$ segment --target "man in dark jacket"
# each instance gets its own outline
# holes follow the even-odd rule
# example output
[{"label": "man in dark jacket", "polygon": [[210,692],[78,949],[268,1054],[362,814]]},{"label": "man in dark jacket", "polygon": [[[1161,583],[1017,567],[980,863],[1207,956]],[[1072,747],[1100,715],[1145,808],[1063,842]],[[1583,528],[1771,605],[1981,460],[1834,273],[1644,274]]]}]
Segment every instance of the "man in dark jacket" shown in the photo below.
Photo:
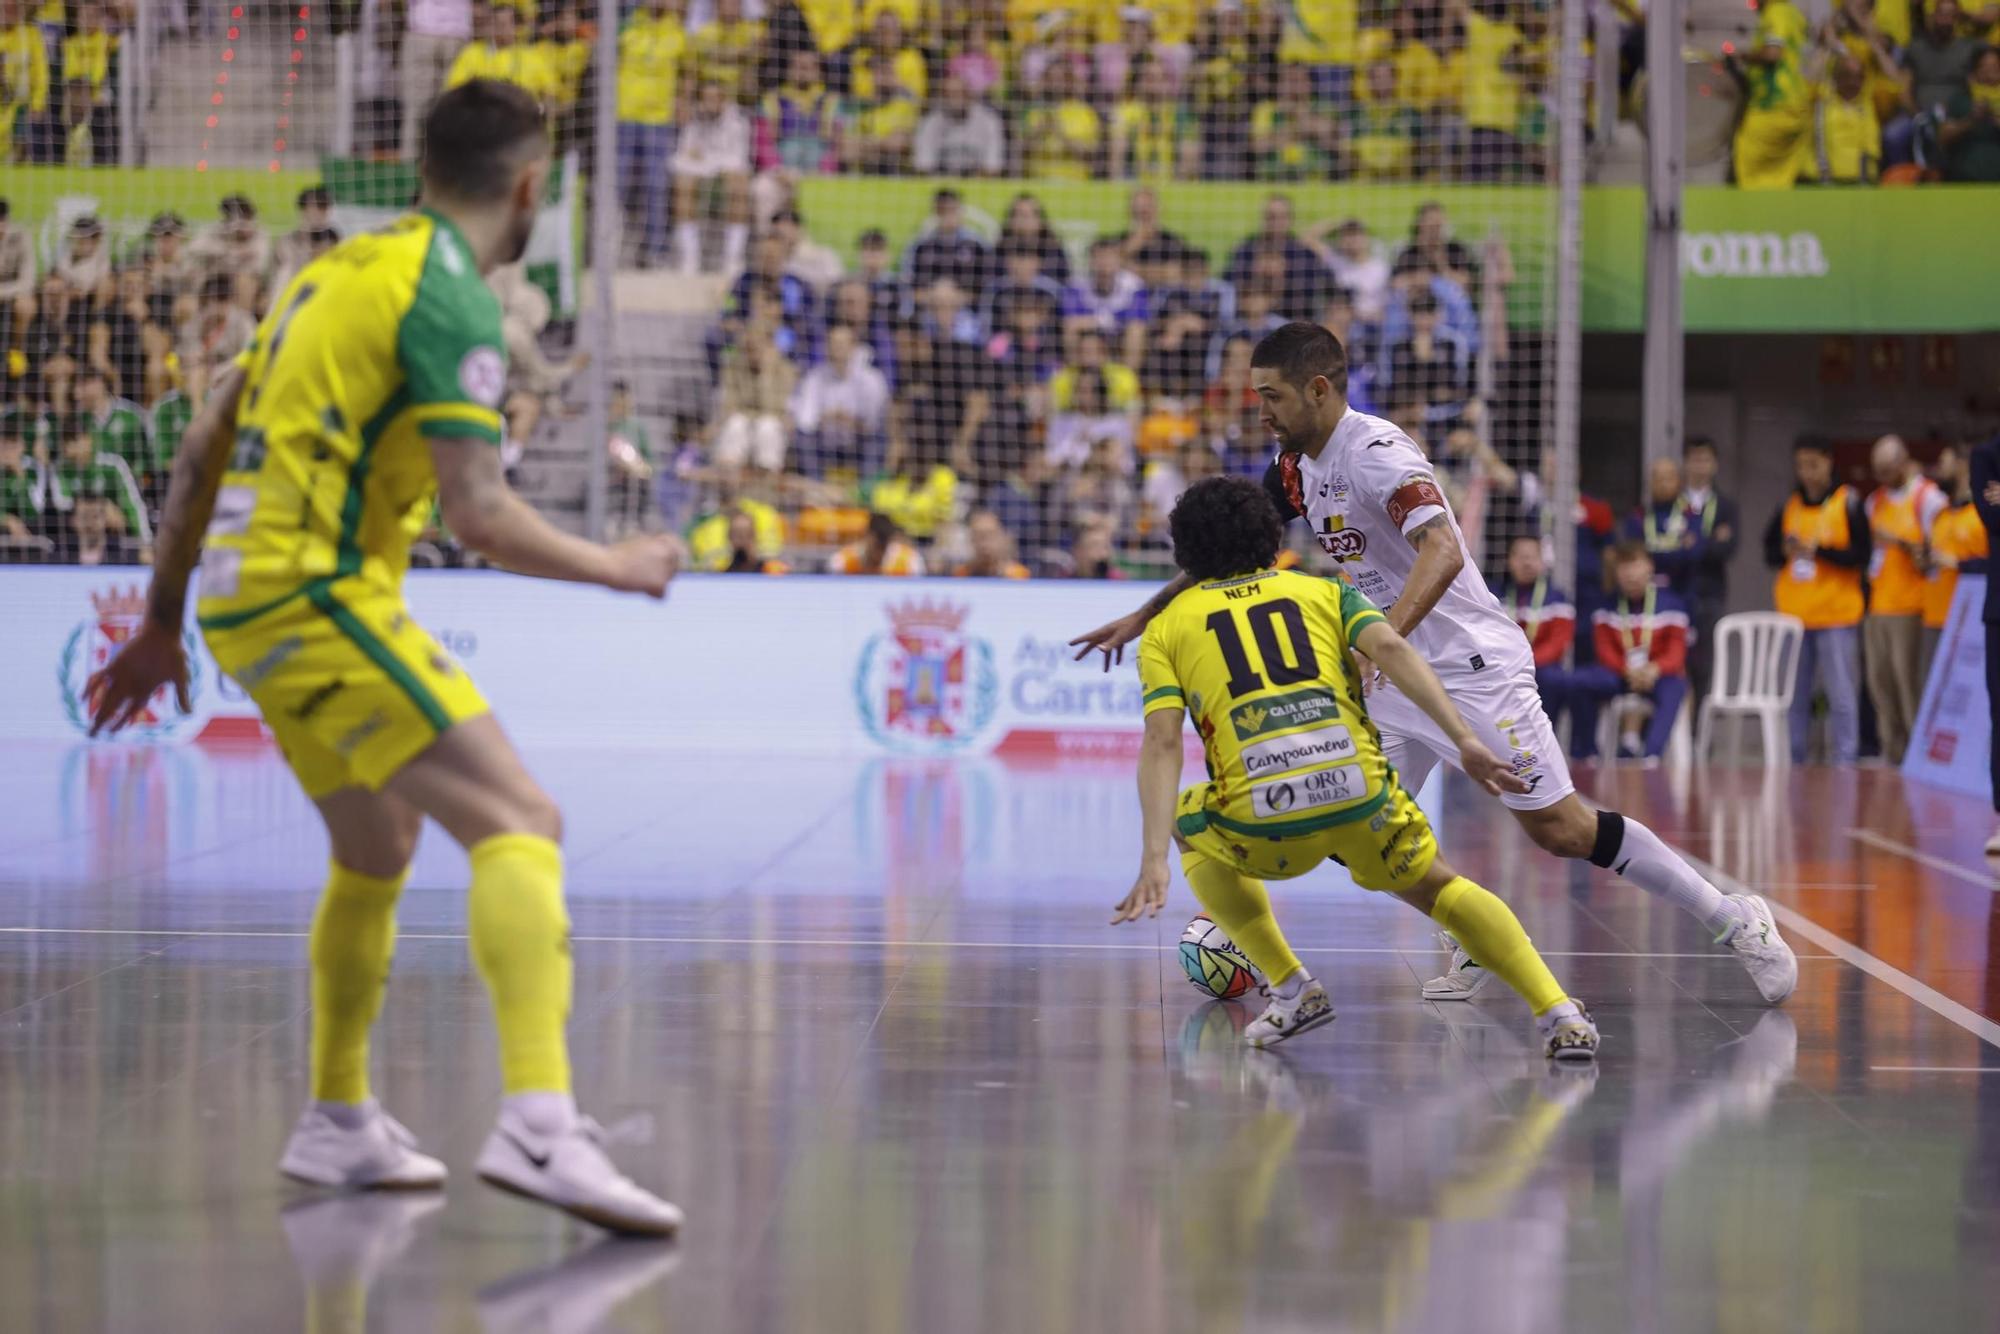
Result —
[{"label": "man in dark jacket", "polygon": [[1690,595],[1693,634],[1689,653],[1689,676],[1697,708],[1706,698],[1712,681],[1715,625],[1727,609],[1728,565],[1736,549],[1740,530],[1737,504],[1717,491],[1718,451],[1712,439],[1699,435],[1688,440],[1683,457],[1684,488],[1683,507],[1700,541],[1693,567]]}]

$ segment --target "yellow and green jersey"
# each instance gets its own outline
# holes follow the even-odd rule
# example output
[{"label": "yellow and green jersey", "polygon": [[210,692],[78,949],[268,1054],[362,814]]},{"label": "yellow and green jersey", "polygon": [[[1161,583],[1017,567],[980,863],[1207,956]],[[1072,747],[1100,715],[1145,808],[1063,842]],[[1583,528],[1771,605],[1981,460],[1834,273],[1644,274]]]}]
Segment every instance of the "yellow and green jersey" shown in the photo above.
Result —
[{"label": "yellow and green jersey", "polygon": [[1775,63],[1749,65],[1745,71],[1748,84],[1745,111],[1804,119],[1812,104],[1812,93],[1804,74],[1804,58],[1810,35],[1810,25],[1801,11],[1786,0],[1768,0],[1761,8],[1755,41],[1759,50],[1778,47],[1782,57]]},{"label": "yellow and green jersey", "polygon": [[399,590],[411,548],[430,516],[437,484],[427,441],[437,437],[500,444],[506,370],[500,308],[462,235],[447,219],[426,211],[405,216],[381,231],[356,235],[306,266],[281,296],[238,361],[246,376],[237,414],[236,441],[207,535],[199,612],[204,627],[239,625],[337,578],[357,575],[384,592]]},{"label": "yellow and green jersey", "polygon": [[1349,650],[1362,628],[1385,619],[1375,605],[1350,585],[1291,572],[1268,570],[1197,585],[1182,593],[1150,623],[1141,641],[1139,660],[1145,713],[1184,706],[1196,722],[1215,789],[1209,824],[1248,835],[1303,835],[1369,817],[1383,806],[1396,782],[1365,708]]}]

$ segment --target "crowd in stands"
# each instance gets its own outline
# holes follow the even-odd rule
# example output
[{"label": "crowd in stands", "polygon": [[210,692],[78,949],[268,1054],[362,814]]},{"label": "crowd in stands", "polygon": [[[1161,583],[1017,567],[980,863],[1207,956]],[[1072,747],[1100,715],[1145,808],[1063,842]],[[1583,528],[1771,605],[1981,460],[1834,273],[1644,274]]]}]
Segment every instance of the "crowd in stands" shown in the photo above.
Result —
[{"label": "crowd in stands", "polygon": [[[899,256],[875,228],[859,236],[853,273],[813,241],[797,211],[786,205],[753,244],[706,345],[713,406],[704,417],[678,423],[672,452],[632,451],[633,430],[613,430],[613,460],[634,483],[651,478],[661,520],[677,527],[750,506],[797,518],[757,530],[792,547],[759,554],[797,569],[859,534],[871,513],[889,515],[935,570],[967,559],[974,511],[1004,531],[1024,568],[1040,574],[1104,568],[1092,554],[1107,536],[1119,561],[1138,569],[1165,562],[1165,515],[1188,482],[1219,472],[1260,477],[1272,451],[1249,375],[1254,343],[1291,319],[1313,319],[1333,329],[1350,351],[1349,398],[1358,408],[1391,416],[1439,457],[1473,532],[1490,535],[1496,563],[1507,532],[1534,520],[1539,435],[1499,423],[1475,388],[1483,349],[1494,385],[1511,393],[1505,290],[1512,277],[1505,248],[1493,241],[1479,257],[1454,238],[1442,205],[1422,204],[1405,239],[1387,246],[1356,218],[1298,228],[1288,196],[1268,195],[1255,232],[1217,260],[1161,224],[1157,192],[1133,189],[1124,229],[1071,254],[1033,192],[1019,193],[991,233],[976,224],[956,189],[937,189],[929,218]],[[717,567],[732,560],[720,539],[695,545]],[[645,486],[627,487],[627,507],[648,504]]]},{"label": "crowd in stands", "polygon": [[120,160],[116,104],[122,35],[129,29],[134,6],[126,0],[82,0],[78,3],[0,0],[0,163],[103,166]]},{"label": "crowd in stands", "polygon": [[[154,215],[142,236],[122,245],[95,214],[75,216],[62,228],[52,256],[41,255],[35,234],[13,218],[9,201],[0,196],[0,560],[130,564],[148,559],[153,525],[180,440],[213,379],[250,341],[270,301],[308,262],[340,242],[328,190],[315,185],[297,195],[298,224],[274,238],[247,196],[223,197],[214,220],[196,229],[172,211]],[[534,337],[548,318],[548,301],[513,266],[492,274],[510,354],[509,435],[523,440],[577,363],[550,360]]]},{"label": "crowd in stands", "polygon": [[[1531,0],[1429,0],[1416,4],[1209,3],[1205,0],[963,0],[640,0],[621,21],[615,95],[620,169],[632,208],[642,216],[645,259],[670,260],[667,214],[688,218],[672,188],[692,174],[725,182],[706,203],[740,219],[746,181],[840,171],[1077,179],[1527,179],[1545,171],[1551,32],[1548,5]],[[593,86],[593,26],[574,0],[407,0],[384,26],[397,106],[372,106],[367,120],[401,131],[382,151],[416,153],[417,112],[439,88],[474,77],[507,78],[542,96],[569,140],[587,133]]]},{"label": "crowd in stands", "polygon": [[1954,0],[1879,5],[1873,0],[1842,0],[1816,28],[1792,0],[1759,0],[1755,35],[1726,62],[1743,87],[1743,109],[1733,145],[1734,180],[1744,188],[1784,188],[1796,185],[1919,181],[2000,182],[2000,5],[1985,3],[1975,11]]},{"label": "crowd in stands", "polygon": [[[1927,469],[1899,436],[1881,437],[1868,452],[1871,485],[1841,480],[1830,438],[1805,434],[1794,443],[1795,489],[1774,509],[1761,535],[1763,561],[1772,571],[1772,605],[1804,625],[1790,725],[1792,758],[1803,764],[1814,751],[1814,720],[1824,718],[1824,737],[1816,752],[1825,762],[1850,766],[1867,754],[1900,765],[1913,734],[1918,703],[1946,625],[1960,572],[1986,572],[1990,547],[1972,492],[1970,446],[1956,439],[1941,440]],[[1576,520],[1577,596],[1551,582],[1542,536],[1515,537],[1493,589],[1531,641],[1543,703],[1552,721],[1568,718],[1572,756],[1584,760],[1598,757],[1601,711],[1617,711],[1607,734],[1621,757],[1660,761],[1686,706],[1707,698],[1716,670],[1716,627],[1728,602],[1728,565],[1745,533],[1737,505],[1717,490],[1718,458],[1714,441],[1691,438],[1681,462],[1662,458],[1651,468],[1644,503],[1620,524],[1603,503],[1586,499]],[[1994,485],[1984,503],[2000,506],[2000,485]]]}]

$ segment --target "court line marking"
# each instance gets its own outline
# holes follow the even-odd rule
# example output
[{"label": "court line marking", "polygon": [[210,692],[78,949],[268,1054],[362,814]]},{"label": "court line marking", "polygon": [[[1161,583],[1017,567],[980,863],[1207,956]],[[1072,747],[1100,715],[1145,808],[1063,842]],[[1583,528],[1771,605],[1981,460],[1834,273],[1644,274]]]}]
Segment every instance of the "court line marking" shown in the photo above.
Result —
[{"label": "court line marking", "polygon": [[[1771,911],[1787,931],[1810,941],[1992,1045],[2000,1048],[2000,1025],[1857,946],[1779,901],[1766,899]],[[1754,893],[1745,884],[1712,864],[1683,851],[1681,855],[1713,883],[1733,893]]]},{"label": "court line marking", "polygon": [[1890,1065],[1870,1065],[1870,1071],[1943,1073],[2000,1074],[2000,1066],[1965,1067],[1961,1066],[1912,1066]]},{"label": "court line marking", "polygon": [[[618,935],[572,935],[572,943],[782,946],[825,948],[877,947],[882,948],[975,949],[1152,953],[1177,950],[1179,942],[1143,944],[1024,941],[955,941],[849,938],[802,938]],[[55,935],[169,937],[180,939],[231,938],[246,939],[308,939],[310,932],[191,929],[0,926],[0,935]],[[1726,952],[1542,951],[1544,958],[1729,959]],[[1301,954],[1373,955],[1389,956],[1441,951],[1418,947],[1308,947],[1295,950]],[[470,937],[463,933],[399,932],[398,941],[466,942]],[[1805,954],[1801,960],[1822,959],[1832,956]]]},{"label": "court line marking", "polygon": [[1958,863],[1930,854],[1888,838],[1869,830],[1851,829],[1847,831],[1849,838],[1886,852],[1903,857],[1990,891],[2000,890],[2000,877],[1991,872],[1982,875]]}]

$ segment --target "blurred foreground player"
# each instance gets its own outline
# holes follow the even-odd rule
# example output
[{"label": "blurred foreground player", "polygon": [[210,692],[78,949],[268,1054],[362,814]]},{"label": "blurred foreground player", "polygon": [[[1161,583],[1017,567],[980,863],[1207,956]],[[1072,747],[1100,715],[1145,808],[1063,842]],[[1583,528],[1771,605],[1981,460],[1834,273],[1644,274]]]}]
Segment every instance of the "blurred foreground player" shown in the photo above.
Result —
[{"label": "blurred foreground player", "polygon": [[[1724,896],[1640,822],[1581,802],[1537,692],[1530,646],[1478,574],[1427,457],[1394,423],[1351,410],[1345,400],[1346,356],[1336,337],[1318,325],[1294,321],[1266,336],[1253,352],[1251,381],[1281,452],[1266,474],[1265,486],[1282,518],[1309,518],[1323,548],[1364,595],[1386,606],[1387,621],[1426,659],[1489,748],[1506,755],[1527,789],[1500,796],[1535,843],[1556,856],[1590,860],[1693,915],[1736,953],[1767,1002],[1782,1002],[1796,985],[1797,964],[1764,899],[1754,895]],[[1383,689],[1370,705],[1389,761],[1408,787],[1419,787],[1437,763],[1459,764],[1459,748],[1407,693]],[[1110,659],[1193,581],[1183,573],[1140,610],[1071,641]],[[1426,999],[1469,999],[1485,981],[1475,955],[1460,947],[1450,973],[1423,986]]]},{"label": "blurred foreground player", "polygon": [[[1390,768],[1367,712],[1351,648],[1367,654],[1456,746],[1463,770],[1493,794],[1529,788],[1467,726],[1434,673],[1366,598],[1345,583],[1274,569],[1283,525],[1260,486],[1244,479],[1211,477],[1187,489],[1169,516],[1175,560],[1193,585],[1147,628],[1139,652],[1146,725],[1139,780],[1143,819],[1142,863],[1136,883],[1113,917],[1114,924],[1156,914],[1167,899],[1169,842],[1181,847],[1183,869],[1199,901],[1267,979],[1272,1003],[1244,1032],[1252,1046],[1269,1046],[1334,1019],[1328,994],[1291,951],[1274,918],[1263,878],[1297,878],[1331,859],[1344,864],[1359,887],[1390,892],[1445,926],[1530,1004],[1550,1058],[1591,1061],[1599,1044],[1597,1030],[1582,1006],[1565,995],[1509,908],[1490,892],[1457,874],[1440,856],[1427,819]],[[1191,710],[1204,743],[1211,780],[1175,793],[1182,767],[1182,716]]]},{"label": "blurred foreground player", "polygon": [[494,1003],[506,1097],[476,1165],[483,1180],[618,1232],[667,1235],[681,1224],[680,1211],[624,1178],[602,1149],[603,1132],[574,1107],[565,1034],[572,984],[558,809],[529,775],[475,686],[404,608],[401,587],[409,551],[436,499],[452,532],[469,547],[514,572],[661,596],[682,559],[673,539],[653,536],[606,548],[558,532],[513,494],[502,477],[500,404],[506,379],[499,306],[481,275],[522,255],[549,170],[549,144],[535,101],[513,86],[478,79],[444,94],[427,117],[421,210],[339,246],[302,270],[203,409],[175,462],[145,625],[90,686],[95,727],[122,727],[169,681],[188,707],[181,633],[188,575],[206,536],[198,620],[218,664],[250,693],[329,830],[332,867],[312,926],[312,1097],[279,1164],[286,1175],[329,1188],[439,1188],[447,1173],[369,1095],[366,1048],[393,952],[394,913],[424,816],[436,820],[470,854],[470,950]]}]

